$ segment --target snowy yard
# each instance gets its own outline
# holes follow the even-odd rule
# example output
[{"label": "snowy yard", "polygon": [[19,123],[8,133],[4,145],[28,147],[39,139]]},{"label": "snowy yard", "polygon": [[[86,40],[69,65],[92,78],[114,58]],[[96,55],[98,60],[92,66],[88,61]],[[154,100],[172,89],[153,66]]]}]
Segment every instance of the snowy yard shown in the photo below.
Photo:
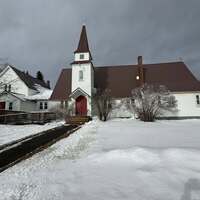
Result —
[{"label": "snowy yard", "polygon": [[114,120],[104,123],[96,120],[89,123],[68,138],[64,139],[29,159],[7,170],[0,174],[0,199],[5,200],[11,200],[15,199],[20,200],[77,200],[81,199],[86,200],[110,200],[114,199],[122,200],[126,199],[135,200],[189,200],[200,199],[200,120],[164,121],[160,121],[153,123],[144,123],[129,119],[127,120]]},{"label": "snowy yard", "polygon": [[18,139],[20,139],[27,136],[35,134],[39,132],[43,131],[59,126],[63,124],[65,122],[52,122],[44,125],[0,125],[0,145],[2,145]]}]

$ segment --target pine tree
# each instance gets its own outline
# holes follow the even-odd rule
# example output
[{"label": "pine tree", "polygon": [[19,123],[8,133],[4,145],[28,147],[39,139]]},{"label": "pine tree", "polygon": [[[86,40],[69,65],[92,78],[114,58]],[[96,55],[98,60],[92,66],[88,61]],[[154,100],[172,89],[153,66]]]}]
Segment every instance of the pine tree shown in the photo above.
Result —
[{"label": "pine tree", "polygon": [[38,71],[36,75],[36,78],[39,80],[44,81],[44,77],[41,71]]}]

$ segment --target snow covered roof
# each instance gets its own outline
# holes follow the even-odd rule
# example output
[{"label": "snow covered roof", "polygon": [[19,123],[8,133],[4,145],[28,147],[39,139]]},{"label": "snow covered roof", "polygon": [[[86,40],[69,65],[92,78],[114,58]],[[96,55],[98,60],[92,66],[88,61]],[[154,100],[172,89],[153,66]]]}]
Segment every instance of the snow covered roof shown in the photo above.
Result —
[{"label": "snow covered roof", "polygon": [[35,89],[35,84],[40,85],[45,88],[49,88],[48,84],[43,81],[40,80],[28,74],[27,74],[12,66],[10,66],[15,72],[19,77],[30,89],[34,89],[35,91],[36,87]]},{"label": "snow covered roof", "polygon": [[50,97],[53,91],[49,89],[42,87],[41,86],[36,84],[36,85],[33,86],[37,89],[38,93],[37,94],[26,97],[27,100],[48,100]]}]

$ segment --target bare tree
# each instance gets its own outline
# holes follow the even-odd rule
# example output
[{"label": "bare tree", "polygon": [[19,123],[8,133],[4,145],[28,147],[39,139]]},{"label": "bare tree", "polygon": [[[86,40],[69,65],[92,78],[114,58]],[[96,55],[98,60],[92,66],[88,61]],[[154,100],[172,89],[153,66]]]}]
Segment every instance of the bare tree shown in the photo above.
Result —
[{"label": "bare tree", "polygon": [[112,99],[110,94],[110,90],[108,89],[103,89],[105,90],[99,89],[97,89],[97,91],[94,97],[95,104],[97,109],[99,119],[103,121],[107,121],[109,113],[111,112],[112,108]]},{"label": "bare tree", "polygon": [[136,115],[140,120],[145,121],[153,121],[159,116],[163,114],[163,112],[168,111],[173,112],[176,107],[176,102],[175,98],[165,86],[157,86],[145,84],[144,85],[140,87],[133,90],[132,93],[132,103],[133,109]]},{"label": "bare tree", "polygon": [[64,107],[58,106],[58,105],[53,107],[50,109],[49,110],[49,111],[54,113],[56,114],[56,118],[59,119],[64,119],[69,116],[70,116],[73,110],[73,106],[75,105],[71,104],[66,104],[66,106]]}]

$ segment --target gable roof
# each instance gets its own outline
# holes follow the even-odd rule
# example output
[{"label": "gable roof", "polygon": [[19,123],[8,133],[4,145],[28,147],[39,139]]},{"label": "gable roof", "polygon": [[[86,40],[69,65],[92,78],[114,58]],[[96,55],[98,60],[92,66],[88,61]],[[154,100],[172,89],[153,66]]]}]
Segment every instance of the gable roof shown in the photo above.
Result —
[{"label": "gable roof", "polygon": [[146,70],[145,74],[146,83],[150,84],[163,85],[167,86],[168,89],[173,92],[179,92],[200,91],[200,81],[196,78],[185,64],[184,62],[176,62],[172,63],[152,64],[144,65],[145,70]]},{"label": "gable roof", "polygon": [[19,77],[27,86],[28,87],[31,89],[37,90],[38,89],[34,86],[37,84],[45,88],[48,88],[49,90],[49,87],[45,82],[38,79],[34,77],[30,76],[30,75],[23,72],[12,66],[10,66]]},{"label": "gable roof", "polygon": [[87,36],[86,30],[86,26],[84,25],[83,24],[82,29],[79,42],[77,49],[74,53],[79,53],[90,52],[89,47]]},{"label": "gable roof", "polygon": [[64,69],[62,70],[59,78],[56,84],[52,94],[50,98],[50,100],[54,100],[63,101],[67,99],[68,99],[68,98],[71,93],[71,89],[72,69],[70,68],[66,69]]},{"label": "gable roof", "polygon": [[122,65],[120,66],[111,66],[95,67],[95,71],[94,86],[95,88],[108,89],[110,90],[111,96],[116,97],[127,97],[131,95],[131,90],[138,86],[137,85],[137,84],[135,76],[137,73],[137,67],[133,67],[132,65]]},{"label": "gable roof", "polygon": [[[196,91],[200,91],[200,83],[194,76],[183,62],[173,62],[175,63],[170,63],[148,64],[143,64],[144,74],[145,83],[149,84],[160,85],[165,85],[170,91],[175,92],[183,92]],[[111,90],[111,95],[114,97],[128,97],[131,95],[131,91],[140,85],[136,79],[136,76],[138,76],[138,65],[120,65],[122,66],[117,66],[95,67],[95,88],[107,88]]]},{"label": "gable roof", "polygon": [[[200,91],[200,81],[198,81],[187,67],[183,62],[174,62],[172,63],[146,64],[142,65],[144,69],[144,75],[145,83],[149,84],[160,85],[165,85],[170,91],[175,92],[181,92]],[[110,89],[112,96],[116,98],[130,97],[133,89],[139,86],[136,76],[138,76],[138,65],[122,65],[118,66],[103,66],[94,68],[94,80],[95,88]],[[69,96],[71,92],[71,69],[64,69],[62,72],[51,97],[52,100],[66,100]]]},{"label": "gable roof", "polygon": [[69,97],[77,98],[77,97],[81,95],[88,96],[90,97],[90,95],[88,94],[83,90],[79,87],[77,88],[73,91],[72,92]]}]

